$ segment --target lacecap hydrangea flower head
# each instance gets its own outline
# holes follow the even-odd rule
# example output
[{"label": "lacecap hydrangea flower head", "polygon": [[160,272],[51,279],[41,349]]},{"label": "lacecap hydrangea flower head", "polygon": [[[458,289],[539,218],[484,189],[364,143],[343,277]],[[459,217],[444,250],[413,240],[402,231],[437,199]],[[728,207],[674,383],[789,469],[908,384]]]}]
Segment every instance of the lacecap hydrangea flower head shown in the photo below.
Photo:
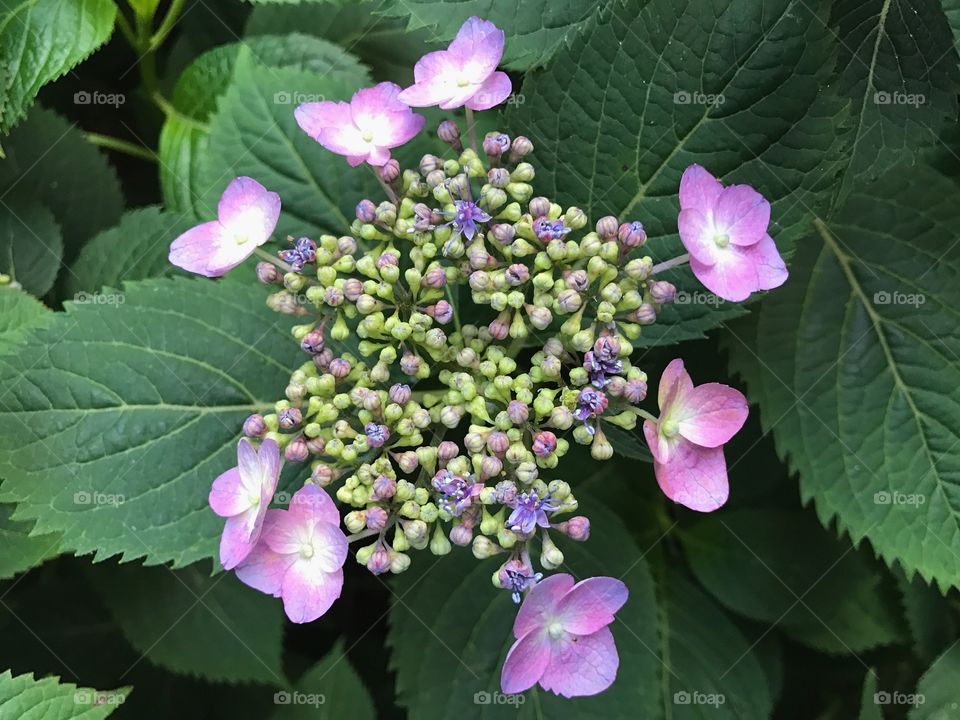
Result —
[{"label": "lacecap hydrangea flower head", "polygon": [[[615,453],[606,429],[634,430],[640,420],[654,460],[654,475],[667,498],[703,513],[721,507],[729,494],[723,446],[745,422],[748,404],[740,392],[716,382],[695,386],[679,358],[670,363],[657,384],[659,415],[644,409],[649,376],[635,363],[632,344],[674,298],[676,288],[658,275],[686,263],[705,286],[729,301],[784,283],[788,273],[768,232],[770,204],[748,185],[726,186],[695,164],[681,178],[678,229],[688,255],[653,262],[642,218],[599,217],[592,225],[583,211],[535,194],[531,140],[498,132],[466,144],[455,119],[443,120],[436,133],[449,149],[442,157],[425,153],[416,168],[401,169],[390,151],[416,137],[425,122],[410,106],[465,107],[469,138],[474,137],[473,112],[504,102],[511,91],[510,77],[498,70],[505,34],[489,22],[471,17],[447,49],[427,54],[416,64],[414,85],[404,89],[387,82],[355,92],[350,102],[308,103],[294,111],[301,130],[352,166],[367,164],[383,190],[382,199],[357,198],[355,217],[346,235],[290,238],[276,254],[262,249],[276,227],[281,200],[252,178],[237,178],[224,191],[216,219],[185,232],[171,244],[170,261],[194,273],[217,277],[257,253],[256,277],[272,289],[267,306],[299,320],[292,332],[305,356],[271,413],[246,419],[237,464],[214,481],[209,504],[225,521],[220,562],[251,587],[281,599],[292,622],[309,622],[321,617],[340,595],[348,554],[374,574],[403,573],[417,550],[443,556],[455,546],[470,547],[476,559],[500,558],[492,583],[520,607],[502,677],[504,692],[520,692],[534,685],[567,697],[600,693],[614,681],[619,663],[611,622],[628,599],[627,587],[616,578],[575,579],[567,573],[557,538],[587,542],[592,528],[564,474],[563,459],[574,442],[588,447],[595,461],[607,460]],[[285,506],[273,501],[282,463],[304,465],[310,477]],[[469,314],[456,304],[459,297],[473,302]]]}]

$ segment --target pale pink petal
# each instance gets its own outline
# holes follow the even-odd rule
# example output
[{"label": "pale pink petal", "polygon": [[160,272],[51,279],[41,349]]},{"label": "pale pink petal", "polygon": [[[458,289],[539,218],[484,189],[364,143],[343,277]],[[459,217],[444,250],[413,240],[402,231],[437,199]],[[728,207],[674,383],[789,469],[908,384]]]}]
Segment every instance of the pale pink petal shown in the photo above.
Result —
[{"label": "pale pink petal", "polygon": [[748,185],[733,185],[723,189],[715,208],[714,221],[718,231],[728,236],[731,243],[742,246],[750,246],[760,241],[766,234],[770,218],[770,204],[762,195]]},{"label": "pale pink petal", "polygon": [[545,578],[538,583],[529,591],[522,604],[514,623],[513,630],[514,636],[519,639],[535,628],[543,627],[545,621],[545,617],[553,612],[563,596],[574,586],[574,578],[568,574],[555,574]]},{"label": "pale pink petal", "polygon": [[407,107],[397,99],[402,90],[400,86],[392,82],[382,82],[372,87],[360,89],[351,98],[350,107],[354,123],[360,128],[364,129],[363,119],[399,110],[408,111]]},{"label": "pale pink petal", "polygon": [[277,521],[264,529],[262,536],[264,541],[270,549],[282,555],[297,554],[305,547],[311,545],[312,533],[313,528],[316,523],[309,518],[289,511],[284,511]]},{"label": "pale pink petal", "polygon": [[654,461],[655,475],[660,488],[668,498],[691,509],[702,512],[710,512],[720,507],[726,502],[729,491],[725,461],[722,448],[703,448],[683,439],[677,446],[676,451],[668,464]]},{"label": "pale pink petal", "polygon": [[[262,245],[269,239],[277,225],[281,208],[279,194],[269,191],[257,181],[248,177],[238,177],[233,180],[224,191],[218,204],[218,219],[232,239],[233,244],[242,245],[252,244],[256,246]],[[226,245],[231,242],[225,238],[222,242]],[[210,262],[211,268],[216,265]],[[246,255],[252,253],[252,248]]]},{"label": "pale pink petal", "polygon": [[749,248],[748,255],[757,270],[759,290],[768,290],[781,286],[788,277],[788,271],[782,258],[779,253],[775,243],[768,234],[756,244]]},{"label": "pale pink petal", "polygon": [[238,469],[243,487],[249,493],[253,493],[255,498],[259,496],[262,485],[262,475],[260,462],[257,451],[248,438],[242,438],[239,442],[237,450]]},{"label": "pale pink petal", "polygon": [[611,577],[592,577],[579,582],[562,598],[557,608],[557,614],[565,630],[576,635],[589,635],[613,622],[615,613],[626,603],[628,596],[628,589],[622,581]]},{"label": "pale pink petal", "polygon": [[404,112],[391,112],[388,125],[383,132],[378,135],[375,141],[378,146],[389,148],[397,147],[407,142],[418,134],[422,129],[425,123],[425,117],[412,112],[408,107]]},{"label": "pale pink petal", "polygon": [[539,681],[550,660],[551,652],[549,636],[545,630],[540,628],[534,628],[513,644],[508,653],[501,672],[501,689],[503,693],[512,694],[525,692]]},{"label": "pale pink petal", "polygon": [[372,166],[381,167],[388,162],[391,156],[390,150],[386,148],[375,146],[371,150],[365,161]]},{"label": "pale pink petal", "polygon": [[226,520],[220,542],[220,560],[224,568],[228,570],[233,569],[249,555],[259,539],[259,532],[254,533],[254,530],[260,530],[257,526],[258,513],[256,509],[252,508],[245,512],[231,517]]},{"label": "pale pink petal", "polygon": [[464,106],[479,90],[482,83],[471,83],[469,84],[456,86],[444,100],[439,103],[440,109],[454,109]]},{"label": "pale pink petal", "polygon": [[658,404],[662,412],[666,410],[673,400],[683,397],[693,389],[693,384],[681,358],[674,358],[665,368],[661,376],[658,389]]},{"label": "pale pink petal", "polygon": [[668,438],[659,432],[659,425],[648,419],[644,421],[643,428],[643,432],[648,445],[654,458],[661,462],[667,462],[672,457],[673,449],[678,441],[678,437]]},{"label": "pale pink petal", "polygon": [[215,277],[222,274],[208,269],[208,262],[211,255],[219,246],[224,230],[220,222],[214,221],[195,226],[183,233],[172,242],[169,252],[169,260],[172,264],[190,272],[210,277]]},{"label": "pale pink petal", "polygon": [[458,88],[459,77],[458,73],[459,69],[452,56],[446,51],[435,51],[422,56],[417,62],[414,69],[415,84],[405,89],[398,95],[398,99],[405,104],[414,107],[422,107],[439,104],[455,94]]},{"label": "pale pink petal", "polygon": [[351,105],[345,102],[323,101],[302,104],[295,109],[294,116],[300,128],[316,141],[319,137],[320,133],[324,128],[342,124],[352,124]]},{"label": "pale pink petal", "polygon": [[702,211],[712,210],[722,190],[722,185],[718,180],[701,166],[696,163],[686,168],[681,179],[679,191],[680,209],[696,208]]},{"label": "pale pink petal", "polygon": [[313,553],[310,559],[322,572],[332,572],[342,567],[348,554],[348,543],[345,535],[337,526],[323,521],[318,521],[313,529],[311,537],[311,544]]},{"label": "pale pink petal", "polygon": [[670,418],[678,424],[680,435],[694,443],[706,447],[718,447],[729,441],[736,432],[743,426],[748,414],[748,404],[744,395],[735,389],[721,383],[709,383],[695,387],[684,399]]},{"label": "pale pink petal", "polygon": [[[237,577],[246,584],[262,592],[278,597],[281,593],[281,585],[284,574],[297,557],[296,555],[281,555],[271,550],[263,541],[257,543],[251,552],[235,569]],[[280,510],[269,510],[266,516],[263,527],[265,533],[286,511]]]},{"label": "pale pink petal", "polygon": [[222,517],[231,517],[244,512],[250,508],[252,504],[249,492],[243,486],[238,468],[234,467],[226,471],[216,478],[211,488],[208,498],[208,502],[215,513]]},{"label": "pale pink petal", "polygon": [[358,156],[351,155],[347,155],[347,159],[348,163],[351,167],[356,167],[365,162],[368,156],[364,155],[356,155]]},{"label": "pale pink petal", "polygon": [[275,440],[269,439],[265,439],[260,445],[258,453],[258,459],[260,466],[261,475],[264,480],[264,486],[269,488],[269,495],[272,496],[275,491],[281,468],[279,448]]},{"label": "pale pink petal", "polygon": [[750,248],[742,248],[729,244],[714,265],[705,265],[692,256],[690,260],[690,267],[698,281],[716,295],[728,301],[737,302],[747,299],[751,293],[759,289],[758,272],[749,253]]},{"label": "pale pink petal", "polygon": [[718,261],[723,250],[718,246],[715,240],[715,227],[709,218],[708,214],[697,208],[689,208],[680,211],[677,221],[680,238],[682,243],[691,256],[706,265],[713,265]]},{"label": "pale pink petal", "polygon": [[492,23],[474,16],[469,18],[461,27],[457,35],[448,48],[448,52],[460,61],[462,73],[473,82],[483,82],[498,66],[502,57],[505,43],[505,33]]},{"label": "pale pink petal", "polygon": [[333,152],[350,157],[361,157],[366,158],[371,149],[370,142],[364,139],[360,130],[351,122],[350,124],[342,124],[328,127],[323,129],[318,138],[318,142],[327,149]]},{"label": "pale pink petal", "polygon": [[509,77],[506,73],[498,71],[490,75],[466,103],[467,107],[477,111],[489,109],[500,104],[509,97],[512,91],[512,84]]},{"label": "pale pink petal", "polygon": [[325,490],[314,484],[310,483],[298,490],[291,498],[289,510],[296,518],[306,526],[312,527],[316,522],[321,521],[338,526],[341,519],[335,503]]},{"label": "pale pink petal", "polygon": [[281,590],[286,615],[293,623],[304,623],[313,621],[323,615],[340,595],[343,583],[343,573],[341,569],[329,573],[321,571],[311,562],[298,559],[287,570],[283,578]]},{"label": "pale pink petal", "polygon": [[565,697],[585,696],[594,695],[607,689],[615,680],[619,664],[619,659],[612,633],[608,627],[604,627],[590,635],[576,635],[568,634],[552,643],[550,660],[540,680],[540,685],[545,689]]}]

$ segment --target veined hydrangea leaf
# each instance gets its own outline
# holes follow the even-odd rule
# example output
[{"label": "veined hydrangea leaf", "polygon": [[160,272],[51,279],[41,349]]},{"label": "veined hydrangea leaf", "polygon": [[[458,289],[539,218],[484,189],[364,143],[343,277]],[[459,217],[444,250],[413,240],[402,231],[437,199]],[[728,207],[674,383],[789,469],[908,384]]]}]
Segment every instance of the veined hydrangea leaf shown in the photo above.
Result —
[{"label": "veined hydrangea leaf", "polygon": [[27,720],[34,718],[49,718],[59,720],[99,720],[110,716],[124,701],[133,688],[127,687],[111,691],[101,691],[77,686],[71,683],[62,683],[55,677],[35,679],[32,673],[13,676],[9,669],[0,674],[0,717]]},{"label": "veined hydrangea leaf", "polygon": [[52,213],[38,201],[20,192],[7,197],[7,202],[0,205],[0,272],[9,276],[22,287],[34,295],[43,296],[53,287],[59,268],[63,247],[60,229]]},{"label": "veined hydrangea leaf", "polygon": [[[914,695],[922,696],[924,701],[915,705],[908,714],[908,720],[949,720],[957,712],[957,698],[956,689],[960,683],[960,646],[954,644],[935,660],[920,679]],[[903,694],[911,694],[899,691]]]},{"label": "veined hydrangea leaf", "polygon": [[31,568],[59,554],[60,537],[57,533],[31,536],[32,523],[26,522],[19,522],[10,519],[14,506],[0,503],[0,547],[4,548],[0,556],[0,579],[6,579]]},{"label": "veined hydrangea leaf", "polygon": [[[216,199],[211,206],[205,198],[209,190],[203,183],[200,167],[204,164],[210,129],[208,121],[233,80],[238,55],[243,47],[263,68],[275,69],[289,67],[309,70],[359,88],[370,83],[366,68],[351,55],[329,42],[301,33],[310,29],[302,26],[299,31],[281,35],[262,35],[248,38],[244,41],[216,47],[200,55],[181,75],[174,89],[171,101],[173,112],[169,113],[161,131],[159,146],[161,188],[167,208],[189,213],[196,218],[207,219],[215,215]],[[268,102],[282,101],[291,116],[295,107],[294,95],[323,93],[323,88],[313,89],[306,87],[286,88],[279,85],[268,98]],[[218,190],[238,174],[223,166],[216,168],[217,173],[224,173],[223,178],[209,177],[211,182],[216,180]]]},{"label": "veined hydrangea leaf", "polygon": [[347,658],[344,641],[340,639],[322,660],[307,670],[293,686],[293,690],[276,693],[274,701],[278,706],[270,720],[334,720],[338,718],[349,718],[353,720],[374,720],[377,716],[373,702],[360,677]]},{"label": "veined hydrangea leaf", "polygon": [[[772,204],[770,232],[783,254],[790,254],[793,240],[808,228],[811,211],[827,203],[837,170],[831,159],[838,151],[837,123],[845,111],[841,101],[823,97],[821,90],[833,58],[833,39],[827,27],[828,3],[788,0],[760,3],[749,0],[708,1],[631,0],[621,8],[618,4],[556,55],[548,70],[528,74],[521,91],[525,102],[507,115],[511,131],[532,139],[539,192],[583,209],[593,222],[605,214],[643,222],[650,238],[644,251],[659,263],[684,252],[677,235],[678,189],[683,169],[697,162],[727,183],[747,183],[757,188]],[[716,300],[684,267],[663,275],[681,290],[681,302],[668,307],[655,325],[644,328],[643,344],[664,344],[693,338],[744,311],[741,305]]]},{"label": "veined hydrangea leaf", "polygon": [[850,101],[852,111],[849,120],[851,148],[843,173],[842,197],[856,184],[868,183],[905,159],[913,160],[920,147],[937,145],[940,131],[949,122],[955,121],[958,109],[957,93],[960,88],[957,52],[952,49],[953,39],[938,0],[916,0],[907,4],[894,0],[840,0],[833,5],[831,23],[838,36],[837,80],[832,89]]},{"label": "veined hydrangea leaf", "polygon": [[507,703],[500,693],[500,669],[513,639],[511,629],[517,610],[507,592],[492,587],[490,578],[506,557],[477,562],[467,548],[455,548],[450,555],[429,562],[415,563],[391,585],[396,598],[390,615],[391,666],[396,669],[399,700],[412,716],[426,720],[459,716],[475,718],[602,718],[640,716],[653,719],[662,717],[656,631],[657,613],[649,570],[629,532],[615,515],[577,488],[580,510],[589,516],[596,531],[586,543],[558,542],[567,558],[559,572],[569,572],[578,579],[595,575],[619,577],[630,587],[630,598],[611,626],[621,661],[617,680],[611,688],[597,696],[569,700],[535,689]]},{"label": "veined hydrangea leaf", "polygon": [[[762,303],[754,342],[736,337],[729,342],[735,366],[744,372],[752,396],[759,401],[764,429],[772,429],[779,449],[799,472],[802,499],[813,502],[824,524],[835,518],[856,544],[866,537],[886,562],[901,564],[910,576],[917,571],[926,580],[935,579],[942,589],[960,585],[960,468],[956,451],[960,438],[960,399],[952,389],[960,385],[960,340],[954,296],[960,269],[960,248],[954,234],[960,216],[954,184],[931,169],[919,166],[912,169],[896,168],[871,186],[855,190],[822,231],[801,244],[789,282]],[[737,355],[755,353],[762,362],[739,362]]]},{"label": "veined hydrangea leaf", "polygon": [[[183,273],[168,261],[169,246],[176,237],[194,224],[193,220],[178,212],[165,211],[158,207],[147,207],[129,211],[122,216],[118,225],[102,232],[85,245],[75,263],[66,271],[62,285],[65,289],[65,296],[79,302],[97,302],[102,299],[93,292],[104,286],[119,287],[122,282]],[[105,296],[100,304],[110,304]]]},{"label": "veined hydrangea leaf", "polygon": [[521,71],[545,65],[563,45],[564,41],[589,28],[603,9],[618,4],[621,0],[527,0],[521,3],[510,0],[407,0],[398,3],[383,2],[381,11],[388,16],[406,18],[408,30],[429,29],[437,40],[446,43],[453,39],[463,23],[471,16],[478,16],[494,23],[507,33],[503,62],[503,68]]},{"label": "veined hydrangea leaf", "polygon": [[38,300],[24,291],[14,287],[6,286],[0,286],[0,354],[16,347],[22,334],[26,331],[27,327],[53,317],[49,309]]},{"label": "veined hydrangea leaf", "polygon": [[819,650],[836,653],[856,653],[881,645],[904,641],[892,595],[882,593],[881,576],[852,547],[838,541],[813,518],[798,512],[765,510],[747,509],[707,516],[682,532],[681,536],[693,574],[724,606],[749,618],[776,626],[797,641]]},{"label": "veined hydrangea leaf", "polygon": [[61,76],[84,59],[105,42],[112,34],[117,5],[109,0],[1,0],[0,5],[0,68],[4,69],[0,77],[0,134],[5,134],[25,115],[41,87]]},{"label": "veined hydrangea leaf", "polygon": [[354,217],[356,203],[379,188],[373,175],[365,168],[349,168],[345,159],[324,149],[298,127],[294,117],[295,105],[310,100],[347,99],[365,82],[365,76],[324,73],[289,67],[273,68],[260,64],[251,52],[244,47],[237,59],[233,80],[211,120],[207,154],[197,182],[207,204],[213,207],[223,189],[234,176],[243,175],[254,177],[270,190],[279,193],[284,203],[276,233],[278,237],[308,235],[323,232],[341,234],[347,231]]},{"label": "veined hydrangea leaf", "polygon": [[172,672],[197,676],[213,681],[256,682],[279,687],[287,685],[282,670],[283,611],[282,603],[243,584],[233,574],[223,573],[211,576],[206,566],[193,566],[177,571],[128,565],[96,567],[93,573],[94,583],[130,644],[150,661]]},{"label": "veined hydrangea leaf", "polygon": [[0,162],[0,202],[19,212],[19,206],[11,200],[17,196],[26,196],[40,202],[52,212],[62,231],[65,261],[70,262],[85,242],[98,232],[116,223],[122,212],[123,200],[118,177],[103,152],[86,141],[77,127],[53,111],[35,105],[24,120],[1,142],[7,158]]},{"label": "veined hydrangea leaf", "polygon": [[216,555],[222,523],[206,505],[212,479],[236,462],[236,444],[242,422],[250,413],[270,407],[281,395],[300,352],[288,334],[289,320],[265,308],[265,289],[256,285],[177,278],[128,283],[121,291],[124,301],[109,306],[67,303],[67,311],[24,339],[14,354],[0,357],[0,500],[19,503],[13,518],[37,521],[35,533],[63,532],[63,547],[79,554],[94,553],[97,560],[120,554],[124,559],[145,558],[148,565],[169,562],[179,566]]}]

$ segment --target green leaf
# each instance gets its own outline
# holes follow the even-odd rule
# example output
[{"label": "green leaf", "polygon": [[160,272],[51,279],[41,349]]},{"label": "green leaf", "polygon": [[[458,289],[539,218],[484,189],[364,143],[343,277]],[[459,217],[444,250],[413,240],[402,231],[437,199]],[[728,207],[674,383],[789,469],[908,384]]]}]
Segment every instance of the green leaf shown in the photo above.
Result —
[{"label": "green leaf", "polygon": [[[265,35],[217,47],[199,56],[180,76],[172,95],[173,112],[169,113],[161,132],[159,146],[162,191],[167,208],[190,213],[197,218],[208,218],[215,214],[216,198],[206,199],[210,190],[205,183],[213,182],[219,190],[240,173],[222,165],[216,166],[206,180],[202,178],[210,131],[209,120],[233,80],[238,57],[242,50],[255,60],[267,79],[277,70],[288,67],[311,71],[347,85],[364,86],[369,80],[366,69],[353,57],[329,42],[298,33],[283,35]],[[295,106],[306,99],[294,101],[294,93],[315,95],[324,89],[305,86],[283,87],[280,83],[266,98],[273,105],[275,95],[289,97],[278,109],[291,117]]]},{"label": "green leaf", "polygon": [[7,197],[8,203],[0,204],[0,272],[8,275],[21,286],[34,295],[43,296],[52,288],[60,265],[60,260],[63,249],[60,229],[51,212],[37,201],[18,192],[14,198]]},{"label": "green leaf", "polygon": [[399,701],[418,720],[455,717],[512,718],[562,718],[661,717],[659,691],[655,603],[651,577],[641,552],[620,520],[607,508],[592,500],[588,491],[581,486],[576,490],[581,510],[590,517],[594,528],[604,528],[584,543],[562,543],[566,561],[560,572],[568,572],[580,579],[594,575],[619,577],[630,587],[630,598],[611,626],[621,661],[617,680],[610,689],[594,697],[565,699],[535,688],[509,703],[488,702],[500,689],[500,672],[506,653],[514,639],[511,630],[517,609],[506,592],[492,587],[490,577],[506,558],[481,562],[474,560],[467,549],[455,548],[451,555],[432,561],[423,557],[393,583],[395,599],[390,615],[391,666],[396,669]]},{"label": "green leaf", "polygon": [[171,562],[179,566],[216,555],[222,521],[207,508],[207,494],[214,477],[235,464],[236,441],[245,416],[267,409],[282,392],[301,353],[288,334],[290,320],[267,310],[262,286],[177,278],[129,283],[122,292],[123,302],[109,306],[69,303],[44,329],[33,331],[14,355],[0,357],[0,449],[0,500],[19,503],[14,518],[37,521],[36,533],[63,531],[65,548],[104,559],[120,553],[125,560],[146,556],[148,564]]},{"label": "green leaf", "polygon": [[929,585],[916,576],[910,581],[901,575],[897,578],[901,595],[904,614],[913,642],[914,652],[921,661],[931,662],[956,635],[956,621],[950,610],[948,601],[933,586]]},{"label": "green leaf", "polygon": [[[531,158],[538,170],[537,192],[583,209],[593,221],[607,214],[643,222],[651,239],[645,249],[659,263],[684,252],[677,236],[678,188],[683,169],[698,162],[725,182],[752,184],[772,202],[771,233],[783,253],[789,254],[802,222],[808,223],[809,213],[827,202],[836,169],[823,160],[839,152],[836,125],[844,110],[840,100],[823,98],[821,89],[833,50],[825,2],[731,0],[721,1],[629,0],[596,23],[556,55],[548,70],[528,74],[521,90],[525,102],[507,115],[511,130],[528,136],[538,148]],[[695,280],[687,267],[664,274],[690,301],[668,307],[657,324],[644,328],[645,344],[677,342],[702,336],[705,331],[744,312],[739,304],[717,302]]]},{"label": "green leaf", "polygon": [[5,134],[25,115],[41,87],[58,78],[83,60],[107,40],[112,32],[117,6],[108,0],[3,0],[0,4],[0,68],[4,69],[0,77],[0,134]]},{"label": "green leaf", "polygon": [[244,47],[237,59],[233,80],[210,123],[211,131],[206,159],[198,183],[200,189],[206,189],[205,201],[212,207],[230,179],[237,175],[249,175],[282,197],[283,207],[276,234],[280,236],[346,232],[354,216],[356,202],[374,191],[376,180],[365,168],[350,169],[345,159],[324,149],[297,126],[293,111],[297,103],[311,96],[315,99],[346,99],[366,81],[366,75],[359,72],[332,75],[294,68],[270,68],[259,63]]},{"label": "green leaf", "polygon": [[321,661],[308,670],[295,684],[293,691],[282,691],[275,694],[274,703],[281,705],[272,715],[272,720],[335,720],[348,717],[352,720],[373,720],[377,717],[373,702],[360,677],[347,659],[343,641],[339,640]]},{"label": "green leaf", "polygon": [[13,506],[6,504],[0,504],[0,544],[3,548],[3,552],[0,556],[0,579],[10,578],[18,573],[29,569],[59,554],[59,536],[54,534],[30,536],[31,524],[10,520]]},{"label": "green leaf", "polygon": [[957,59],[950,30],[937,0],[919,0],[905,13],[894,0],[840,0],[834,4],[832,23],[839,38],[838,79],[832,89],[850,102],[852,112],[848,122],[852,147],[843,171],[842,197],[856,184],[862,185],[885,173],[905,158],[913,162],[920,147],[937,144],[940,129],[957,118],[957,93],[959,89]]},{"label": "green leaf", "polygon": [[957,688],[960,684],[960,645],[954,643],[951,647],[936,659],[920,679],[915,696],[916,701],[922,696],[922,702],[910,710],[907,720],[952,720],[956,715],[958,709]]},{"label": "green leaf", "polygon": [[628,458],[641,460],[649,463],[653,462],[652,456],[639,428],[629,431],[607,423],[602,429],[617,454]]},{"label": "green leaf", "polygon": [[[168,259],[169,247],[172,241],[194,223],[179,213],[163,211],[158,207],[147,207],[126,212],[117,226],[100,233],[87,244],[65,278],[66,296],[82,302],[80,295],[85,291],[93,291],[104,286],[119,287],[121,282],[181,273]],[[94,296],[89,301],[97,301]]]},{"label": "green leaf", "polygon": [[478,16],[493,23],[506,32],[506,42],[502,66],[511,70],[526,70],[546,64],[566,40],[592,26],[597,16],[603,8],[618,4],[620,0],[605,0],[601,2],[586,0],[529,0],[519,3],[506,0],[406,0],[398,3],[383,3],[383,13],[388,16],[408,18],[407,30],[427,28],[434,33],[432,39],[446,43],[454,38],[463,23],[471,16]]},{"label": "green leaf", "polygon": [[664,667],[662,691],[668,717],[677,720],[708,717],[723,720],[770,717],[773,703],[766,678],[758,660],[746,638],[727,615],[681,573],[672,571],[659,583],[661,654]]},{"label": "green leaf", "polygon": [[123,199],[117,175],[101,151],[86,141],[76,126],[54,112],[37,106],[31,110],[25,122],[17,126],[2,143],[7,158],[0,163],[0,200],[19,213],[19,207],[11,202],[8,194],[21,193],[42,203],[52,212],[62,231],[66,261],[70,262],[85,242],[98,232],[115,224],[120,217],[123,207]]},{"label": "green leaf", "polygon": [[883,716],[879,705],[875,700],[875,695],[877,691],[877,674],[872,670],[868,670],[864,680],[863,688],[861,694],[860,712],[858,716],[858,720],[883,720]]},{"label": "green leaf", "polygon": [[790,281],[761,305],[755,347],[742,342],[730,343],[733,353],[752,353],[763,360],[750,372],[750,363],[743,363],[752,397],[759,399],[764,427],[773,431],[779,449],[800,472],[802,500],[813,501],[823,524],[836,517],[842,532],[849,532],[855,545],[865,537],[888,563],[898,562],[910,573],[917,570],[927,581],[934,577],[942,589],[960,585],[960,463],[951,450],[960,439],[960,397],[946,389],[960,385],[960,347],[954,298],[960,263],[960,248],[953,237],[960,217],[954,184],[926,167],[896,170],[866,189],[855,190],[820,236],[804,243],[794,262]]},{"label": "green leaf", "polygon": [[31,295],[17,288],[8,286],[0,286],[0,353],[16,347],[27,327],[35,323],[39,324],[52,317],[49,309]]},{"label": "green leaf", "polygon": [[751,619],[775,625],[797,641],[820,650],[838,653],[854,653],[903,640],[892,602],[886,601],[880,587],[881,576],[854,550],[835,539],[812,518],[798,512],[765,510],[741,510],[706,516],[681,534],[691,568],[699,581],[725,606]]},{"label": "green leaf", "polygon": [[231,573],[222,573],[212,577],[196,565],[176,572],[165,568],[146,568],[130,564],[94,567],[94,584],[131,645],[153,663],[176,673],[193,675],[214,681],[255,682],[282,687],[287,683],[282,675],[283,614],[282,603],[243,584]]},{"label": "green leaf", "polygon": [[31,673],[15,676],[8,670],[0,674],[0,716],[25,720],[29,718],[49,718],[59,720],[99,720],[108,716],[122,704],[132,689],[128,687],[110,691],[101,691],[80,687],[70,683],[60,683],[57,677],[48,677],[36,680]]}]

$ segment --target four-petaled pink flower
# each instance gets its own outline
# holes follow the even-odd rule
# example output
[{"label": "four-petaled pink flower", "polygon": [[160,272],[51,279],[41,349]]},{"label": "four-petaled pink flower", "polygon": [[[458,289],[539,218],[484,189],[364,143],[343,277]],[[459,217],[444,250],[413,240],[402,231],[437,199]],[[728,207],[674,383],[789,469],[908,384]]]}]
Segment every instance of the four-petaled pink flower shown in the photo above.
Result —
[{"label": "four-petaled pink flower", "polygon": [[280,197],[275,193],[269,191],[257,181],[248,177],[239,177],[231,181],[221,196],[218,205],[218,219],[198,225],[178,236],[170,246],[169,259],[171,263],[190,272],[210,277],[218,277],[241,263],[269,239],[277,225],[281,206]]},{"label": "four-petaled pink flower", "polygon": [[318,486],[309,484],[297,491],[291,499],[290,510],[271,509],[267,513],[260,543],[236,569],[237,577],[249,586],[282,599],[287,617],[294,623],[311,622],[323,615],[340,595],[343,583],[342,567],[348,554],[348,541],[339,526],[340,515],[328,494]]},{"label": "four-petaled pink flower", "polygon": [[627,602],[628,590],[622,581],[608,577],[594,577],[575,583],[570,574],[557,574],[546,578],[534,586],[527,595],[514,623],[513,634],[517,639],[508,653],[501,674],[501,686],[504,693],[521,693],[537,683],[544,689],[566,697],[594,695],[607,689],[614,681],[620,663],[613,636],[608,626],[614,619],[614,614]]},{"label": "four-petaled pink flower", "polygon": [[743,301],[754,291],[772,289],[783,284],[787,278],[788,272],[773,240],[767,232],[770,218],[770,203],[749,185],[734,185],[726,187],[701,166],[694,164],[683,172],[679,193],[681,210],[678,219],[680,239],[690,255],[690,266],[697,279],[709,290],[727,301]]},{"label": "four-petaled pink flower", "polygon": [[278,444],[272,440],[264,440],[258,452],[245,437],[239,442],[237,454],[238,465],[221,474],[214,482],[209,495],[209,504],[216,514],[227,518],[220,543],[220,560],[225,569],[233,569],[249,555],[260,538],[266,512],[275,491],[280,471],[280,460]]},{"label": "four-petaled pink flower", "polygon": [[471,16],[463,25],[447,50],[431,52],[421,58],[416,64],[414,70],[415,84],[403,90],[398,99],[411,106],[418,107],[438,105],[443,109],[453,109],[464,105],[473,110],[485,110],[500,104],[511,94],[512,86],[509,77],[496,69],[502,57],[505,39],[504,32],[488,21]]},{"label": "four-petaled pink flower", "polygon": [[350,166],[357,166],[365,161],[373,166],[381,167],[391,159],[390,149],[403,145],[421,131],[426,118],[412,112],[408,106],[397,99],[402,88],[391,82],[383,82],[371,88],[362,89],[353,94],[350,103],[329,101],[305,103],[296,108],[295,117],[300,128],[329,151],[346,156]]},{"label": "four-petaled pink flower", "polygon": [[744,425],[748,412],[748,403],[742,393],[724,384],[709,383],[695,387],[681,360],[676,358],[668,364],[661,378],[658,390],[658,401],[661,413],[657,421],[646,420],[642,429],[653,456],[655,476],[667,498],[694,510],[708,513],[724,505],[729,493],[726,465],[722,447]]}]

